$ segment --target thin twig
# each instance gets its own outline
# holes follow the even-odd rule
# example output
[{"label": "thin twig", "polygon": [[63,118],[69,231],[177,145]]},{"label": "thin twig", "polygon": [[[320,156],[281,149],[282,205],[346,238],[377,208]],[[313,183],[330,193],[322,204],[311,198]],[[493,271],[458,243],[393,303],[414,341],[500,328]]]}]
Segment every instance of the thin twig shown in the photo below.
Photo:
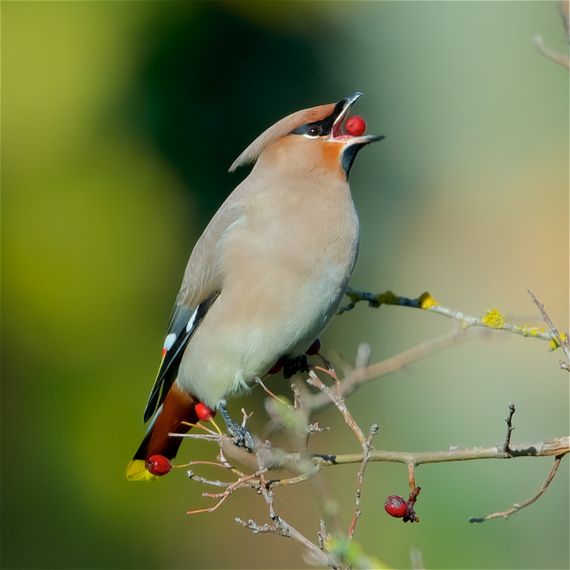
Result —
[{"label": "thin twig", "polygon": [[551,341],[552,349],[556,349],[559,345],[561,347],[566,357],[569,362],[560,362],[560,367],[570,372],[570,341],[568,335],[560,333],[548,314],[544,306],[537,298],[529,288],[528,292],[533,302],[539,310],[544,321],[549,328],[553,337]]},{"label": "thin twig", "polygon": [[514,414],[516,410],[515,406],[512,402],[508,407],[509,411],[509,415],[505,419],[507,426],[507,430],[505,442],[503,447],[503,451],[511,456],[511,451],[510,444],[511,440],[512,432],[515,429],[513,425],[512,420]]},{"label": "thin twig", "polygon": [[251,520],[245,521],[239,518],[235,519],[237,523],[251,530],[255,533],[270,533],[285,537],[290,538],[298,542],[308,549],[312,556],[322,564],[331,565],[331,561],[329,556],[319,548],[319,546],[311,541],[276,513],[273,504],[273,492],[264,483],[262,476],[258,490],[265,500],[268,507],[270,518],[273,524],[261,526]]},{"label": "thin twig", "polygon": [[513,514],[530,505],[537,501],[545,492],[554,478],[558,470],[563,456],[560,455],[555,457],[554,463],[547,476],[546,479],[537,492],[530,498],[521,503],[514,504],[511,508],[504,511],[491,513],[483,517],[473,517],[469,519],[469,522],[474,523],[481,523],[496,518],[502,518],[507,519]]},{"label": "thin twig", "polygon": [[187,511],[186,515],[193,515],[203,513],[210,513],[216,510],[232,495],[235,490],[244,486],[248,482],[255,478],[259,477],[260,473],[254,473],[249,475],[245,475],[233,483],[229,484],[224,492],[217,494],[203,493],[203,496],[213,498],[219,499],[218,502],[211,507],[198,509]]},{"label": "thin twig", "polygon": [[407,466],[408,466],[408,479],[410,492],[414,492],[417,486],[416,484],[415,471],[416,464],[414,462],[410,462]]},{"label": "thin twig", "polygon": [[[370,381],[401,370],[410,365],[431,356],[435,353],[467,341],[481,334],[481,331],[467,331],[459,329],[434,339],[422,342],[400,353],[381,361],[362,368],[355,367],[342,381],[339,385],[333,386],[330,390],[336,396],[347,397],[363,384]],[[305,396],[305,407],[312,412],[318,411],[331,403],[330,397],[325,393],[319,393]]]},{"label": "thin twig", "polygon": [[361,515],[360,504],[365,471],[370,459],[370,455],[372,451],[372,441],[379,431],[379,427],[377,424],[373,424],[370,428],[370,430],[363,448],[363,458],[359,470],[357,474],[355,494],[355,503],[353,515],[348,531],[348,540],[352,542],[358,519]]},{"label": "thin twig", "polygon": [[328,536],[328,533],[326,529],[326,525],[324,519],[320,519],[320,525],[318,533],[317,532],[318,545],[321,550],[325,551],[325,547]]},{"label": "thin twig", "polygon": [[179,433],[169,432],[168,435],[170,437],[174,437],[191,439],[211,441],[216,441],[216,442],[220,439],[220,435],[215,433],[211,434],[205,434],[183,433]]},{"label": "thin twig", "polygon": [[269,389],[264,383],[262,379],[258,375],[252,379],[252,383],[260,385],[264,392],[273,400],[275,400],[284,405],[288,407],[292,406],[282,397],[278,396]]},{"label": "thin twig", "polygon": [[[362,447],[366,446],[366,437],[348,410],[343,397],[337,393],[341,390],[334,391],[324,384],[312,368],[306,382],[320,390],[322,394],[329,398],[342,415],[346,423],[353,432]],[[317,369],[332,375],[332,371],[317,367]],[[338,388],[342,385],[337,380],[336,388]],[[332,377],[336,378],[336,375]]]},{"label": "thin twig", "polygon": [[187,474],[188,478],[200,483],[212,486],[226,487],[227,488],[231,483],[225,481],[217,480],[212,480],[202,476],[196,474],[192,471],[188,469]]}]

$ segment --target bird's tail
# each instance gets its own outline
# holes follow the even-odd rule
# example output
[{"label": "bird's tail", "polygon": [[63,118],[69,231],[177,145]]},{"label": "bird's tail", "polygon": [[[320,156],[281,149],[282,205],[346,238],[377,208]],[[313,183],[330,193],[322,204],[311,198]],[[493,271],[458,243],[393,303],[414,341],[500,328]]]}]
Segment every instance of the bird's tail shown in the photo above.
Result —
[{"label": "bird's tail", "polygon": [[174,459],[183,438],[169,436],[170,433],[186,433],[190,428],[189,423],[194,423],[198,421],[195,410],[196,399],[173,384],[166,396],[163,403],[156,412],[142,441],[132,460],[128,464],[126,472],[127,479],[131,481],[148,481],[158,478],[146,469],[146,460],[153,455],[161,455],[169,459]]}]

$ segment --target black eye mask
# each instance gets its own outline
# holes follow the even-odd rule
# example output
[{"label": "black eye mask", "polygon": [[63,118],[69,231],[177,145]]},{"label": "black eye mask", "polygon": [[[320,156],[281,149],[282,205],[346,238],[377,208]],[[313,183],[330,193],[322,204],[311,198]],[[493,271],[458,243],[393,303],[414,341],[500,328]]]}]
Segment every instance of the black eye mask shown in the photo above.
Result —
[{"label": "black eye mask", "polygon": [[307,135],[315,137],[330,135],[335,121],[343,110],[346,102],[343,100],[337,103],[331,115],[328,117],[322,120],[304,124],[292,131],[292,134]]}]

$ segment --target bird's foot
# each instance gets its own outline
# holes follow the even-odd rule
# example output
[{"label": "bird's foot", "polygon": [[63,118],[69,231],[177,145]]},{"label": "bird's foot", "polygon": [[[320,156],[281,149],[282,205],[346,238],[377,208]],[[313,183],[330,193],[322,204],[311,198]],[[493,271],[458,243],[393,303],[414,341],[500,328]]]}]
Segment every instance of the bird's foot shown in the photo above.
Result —
[{"label": "bird's foot", "polygon": [[237,446],[245,449],[250,452],[253,452],[255,445],[252,433],[249,429],[233,420],[226,409],[225,400],[216,405],[225,423],[229,434],[232,438],[233,443]]},{"label": "bird's foot", "polygon": [[[253,453],[255,445],[251,431],[244,426],[236,423],[234,429],[233,434],[231,431],[232,439],[233,443],[238,447],[245,448],[248,452]],[[228,429],[229,432],[229,426]]]}]

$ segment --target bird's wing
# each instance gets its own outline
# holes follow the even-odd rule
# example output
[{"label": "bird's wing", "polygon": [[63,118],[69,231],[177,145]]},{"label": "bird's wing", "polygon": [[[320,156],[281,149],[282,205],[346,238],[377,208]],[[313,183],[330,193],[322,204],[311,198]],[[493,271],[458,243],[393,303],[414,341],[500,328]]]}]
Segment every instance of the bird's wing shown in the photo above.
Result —
[{"label": "bird's wing", "polygon": [[144,422],[148,421],[164,400],[168,391],[177,376],[178,366],[188,343],[193,334],[217,297],[217,292],[194,308],[183,305],[176,304],[173,309],[162,351],[162,358],[158,373],[144,412]]},{"label": "bird's wing", "polygon": [[223,280],[223,249],[226,236],[238,225],[243,213],[235,190],[214,216],[194,248],[185,271],[184,278],[173,309],[163,346],[161,363],[144,412],[144,422],[148,421],[161,404],[177,376],[178,368],[186,347],[194,333],[221,291]]}]

